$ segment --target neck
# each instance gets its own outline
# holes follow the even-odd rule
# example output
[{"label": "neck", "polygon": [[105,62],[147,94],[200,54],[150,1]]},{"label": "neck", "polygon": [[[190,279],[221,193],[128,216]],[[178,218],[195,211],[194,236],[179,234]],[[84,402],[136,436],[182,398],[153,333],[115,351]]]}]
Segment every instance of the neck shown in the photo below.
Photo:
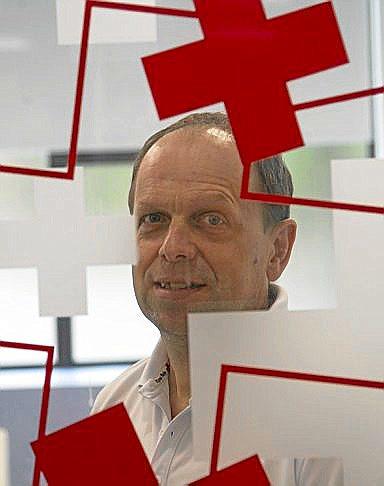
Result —
[{"label": "neck", "polygon": [[172,418],[182,411],[188,406],[191,395],[190,388],[189,363],[188,358],[188,347],[187,336],[170,335],[168,334],[162,333],[161,337],[166,348],[169,360],[170,369],[169,370],[169,393]]}]

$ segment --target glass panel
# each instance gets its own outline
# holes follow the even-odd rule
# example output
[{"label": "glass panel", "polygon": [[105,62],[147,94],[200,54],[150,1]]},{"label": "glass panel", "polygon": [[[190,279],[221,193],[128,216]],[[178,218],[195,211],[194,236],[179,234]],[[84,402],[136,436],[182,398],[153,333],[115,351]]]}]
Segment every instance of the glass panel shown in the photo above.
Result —
[{"label": "glass panel", "polygon": [[[121,266],[101,266],[89,267],[87,271],[88,315],[75,317],[72,321],[73,351],[74,360],[81,363],[94,362],[134,361],[150,354],[159,336],[157,329],[144,317],[139,308],[134,295],[130,264]],[[127,206],[128,193],[132,171],[133,163],[121,164],[108,164],[84,166],[85,176],[86,207],[88,214],[117,214],[128,211]]]},{"label": "glass panel", "polygon": [[[50,317],[39,317],[38,297],[37,270],[33,268],[0,268],[0,340],[47,345],[56,345],[56,339],[55,320]],[[33,218],[34,214],[33,183],[33,178],[8,175],[0,175],[0,222],[15,221],[23,221]],[[45,364],[45,360],[43,354],[16,350],[3,349],[1,355],[0,366],[19,366]]]},{"label": "glass panel", "polygon": [[131,266],[126,265],[122,266],[104,266],[90,267],[87,272],[88,304],[88,315],[74,318],[72,327],[73,337],[73,353],[75,361],[82,362],[135,361],[151,353],[159,337],[159,332],[142,314],[135,299],[131,276]]},{"label": "glass panel", "polygon": [[[293,205],[291,209],[291,215],[298,223],[297,238],[289,265],[278,282],[287,290],[289,297],[289,308],[293,310],[332,308],[337,305],[334,272],[333,211],[329,210]],[[294,186],[294,196],[299,197],[306,197],[316,199],[332,200],[330,172],[330,160],[335,159],[342,159],[368,157],[370,153],[370,146],[363,144],[350,145],[307,147],[286,153],[284,158],[292,174]]]},{"label": "glass panel", "polygon": [[50,148],[66,146],[70,137],[78,62],[79,46],[63,46],[58,44],[56,24],[56,8],[55,1],[49,2],[42,0],[27,2],[20,0],[2,0],[1,5],[0,32],[1,30],[0,47],[2,74],[0,80],[0,90],[2,94],[0,104],[2,116],[0,122],[0,151],[1,163],[8,165],[37,167],[44,168],[48,166],[48,155]]},{"label": "glass panel", "polygon": [[127,211],[128,205],[128,194],[132,172],[133,164],[127,160],[126,164],[100,165],[92,165],[84,167],[85,175],[85,189],[86,209],[88,214],[96,215],[99,214],[116,214]]},{"label": "glass panel", "polygon": [[[55,319],[49,317],[39,317],[38,308],[37,271],[33,269],[0,269],[0,336],[1,340],[44,345],[56,345]],[[0,366],[12,366],[45,364],[46,356],[42,353],[13,349],[3,348],[1,351]]]},{"label": "glass panel", "polygon": [[[89,315],[73,318],[73,349],[75,361],[83,363],[134,360],[147,356],[151,351],[158,337],[158,332],[150,322],[142,315],[135,299],[129,267],[118,267],[107,266],[89,268],[87,272]],[[334,265],[332,223],[332,211],[296,206],[292,206],[291,213],[298,223],[299,228],[297,240],[290,264],[279,281],[286,289],[290,297],[289,303],[290,309],[333,308],[336,304],[334,276]],[[370,148],[367,144],[344,145],[306,147],[283,154],[284,158],[293,176],[296,196],[326,199],[332,199],[330,175],[330,159],[356,158],[369,156]],[[89,214],[114,214],[127,211],[127,198],[133,163],[121,164],[85,166],[86,206]]]}]

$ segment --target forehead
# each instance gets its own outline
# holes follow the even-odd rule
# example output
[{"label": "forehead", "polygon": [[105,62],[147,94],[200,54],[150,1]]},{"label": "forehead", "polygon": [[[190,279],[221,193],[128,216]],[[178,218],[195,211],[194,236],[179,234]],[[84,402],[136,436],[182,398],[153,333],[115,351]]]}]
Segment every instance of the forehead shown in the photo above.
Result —
[{"label": "forehead", "polygon": [[231,138],[211,129],[197,128],[187,128],[179,129],[164,136],[154,144],[143,158],[137,175],[136,188],[136,196],[147,187],[158,184],[169,187],[182,184],[186,188],[190,185],[197,186],[215,186],[231,192],[235,196],[239,196],[242,176],[242,166],[236,145]]}]

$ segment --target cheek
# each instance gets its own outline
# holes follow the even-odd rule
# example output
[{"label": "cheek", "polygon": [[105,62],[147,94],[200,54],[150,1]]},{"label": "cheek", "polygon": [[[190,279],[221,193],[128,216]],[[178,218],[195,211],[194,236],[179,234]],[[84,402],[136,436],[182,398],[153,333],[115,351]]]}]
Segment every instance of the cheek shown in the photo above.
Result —
[{"label": "cheek", "polygon": [[206,243],[202,242],[199,247],[205,258],[213,261],[226,263],[229,265],[233,262],[241,262],[247,259],[250,253],[249,248],[241,238],[231,236],[233,237],[222,242],[210,242]]},{"label": "cheek", "polygon": [[159,245],[155,243],[151,242],[138,241],[137,250],[138,254],[137,255],[137,265],[138,269],[145,271],[151,263],[155,260],[158,255],[159,249]]},{"label": "cheek", "polygon": [[133,276],[135,288],[144,290],[146,285],[146,281],[148,281],[147,273],[153,262],[156,257],[157,253],[152,251],[145,245],[138,245],[137,263],[133,267]]},{"label": "cheek", "polygon": [[240,251],[239,247],[235,246],[230,248],[217,248],[214,252],[205,255],[205,259],[215,274],[218,282],[219,287],[228,289],[238,287],[240,286],[244,277],[248,278],[246,275],[250,268],[251,263],[246,253]]},{"label": "cheek", "polygon": [[255,284],[263,280],[265,273],[266,266],[264,249],[262,245],[248,245],[244,244],[236,247],[227,258],[225,261],[226,273],[230,276],[228,277],[240,287],[246,287],[244,286]]}]

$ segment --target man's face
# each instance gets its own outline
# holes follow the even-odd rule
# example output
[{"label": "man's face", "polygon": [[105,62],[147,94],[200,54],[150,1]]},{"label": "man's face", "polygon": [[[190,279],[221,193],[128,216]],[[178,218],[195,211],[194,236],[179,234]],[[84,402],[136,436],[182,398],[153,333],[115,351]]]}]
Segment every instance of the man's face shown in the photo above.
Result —
[{"label": "man's face", "polygon": [[137,225],[138,261],[133,270],[135,292],[142,311],[162,332],[185,335],[188,309],[258,309],[266,307],[268,288],[268,266],[273,246],[270,231],[264,232],[262,206],[254,202],[241,200],[239,196],[242,176],[242,165],[234,142],[216,130],[189,128],[183,128],[165,135],[147,152],[141,164],[137,177],[134,204]]}]

